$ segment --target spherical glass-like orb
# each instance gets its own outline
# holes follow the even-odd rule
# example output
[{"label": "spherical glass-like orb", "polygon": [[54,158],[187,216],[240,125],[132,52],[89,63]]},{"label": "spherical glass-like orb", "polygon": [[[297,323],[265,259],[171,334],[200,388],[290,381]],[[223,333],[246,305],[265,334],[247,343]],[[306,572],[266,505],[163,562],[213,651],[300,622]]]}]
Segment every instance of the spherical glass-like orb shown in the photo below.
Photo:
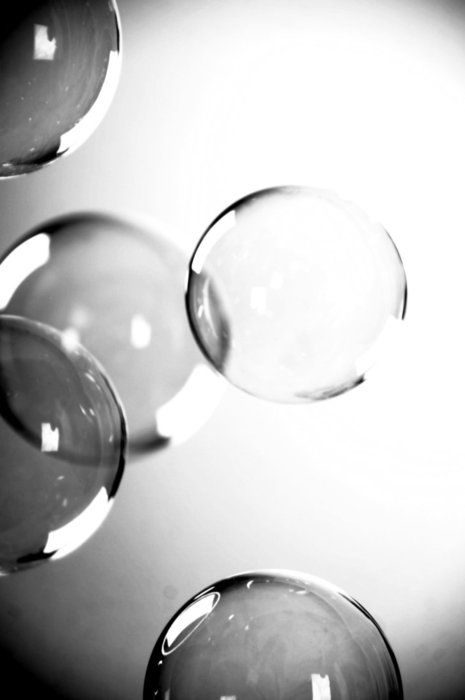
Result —
[{"label": "spherical glass-like orb", "polygon": [[2,451],[0,473],[0,576],[63,556],[77,548],[95,532],[108,513],[123,474],[126,432],[124,418],[118,399],[100,367],[89,353],[47,326],[12,316],[0,316],[0,442]]},{"label": "spherical glass-like orb", "polygon": [[170,621],[157,641],[148,665],[144,688],[144,700],[336,700],[394,700],[403,698],[401,678],[393,652],[378,625],[363,607],[347,595],[330,584],[303,574],[282,571],[244,573],[221,581],[207,588],[187,602]]},{"label": "spherical glass-like orb", "polygon": [[63,331],[66,337],[79,342],[99,360],[118,391],[127,416],[129,443],[132,452],[141,452],[186,438],[206,421],[217,404],[222,386],[200,352],[193,338],[185,312],[184,293],[187,258],[172,242],[147,223],[96,213],[81,213],[61,217],[38,226],[10,249],[0,261],[0,311],[40,321]]},{"label": "spherical glass-like orb", "polygon": [[190,263],[187,296],[188,313],[194,333],[206,357],[232,384],[258,397],[288,403],[318,400],[340,394],[362,382],[373,361],[377,345],[392,333],[396,320],[403,318],[406,304],[406,279],[401,259],[393,241],[381,226],[373,222],[354,205],[329,192],[305,187],[279,187],[254,193],[233,204],[214,220],[198,243]]},{"label": "spherical glass-like orb", "polygon": [[104,115],[114,94],[120,71],[120,33],[118,12],[114,0],[74,0],[67,2],[60,0],[20,0],[9,5],[3,16],[0,37],[0,177],[19,175],[33,171],[73,150],[83,143],[94,130]]}]

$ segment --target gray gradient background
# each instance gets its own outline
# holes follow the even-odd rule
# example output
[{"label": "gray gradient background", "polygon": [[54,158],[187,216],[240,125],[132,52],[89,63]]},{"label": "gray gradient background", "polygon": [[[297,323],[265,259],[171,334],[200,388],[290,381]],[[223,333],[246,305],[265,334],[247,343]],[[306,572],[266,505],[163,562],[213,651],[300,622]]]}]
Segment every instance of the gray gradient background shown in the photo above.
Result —
[{"label": "gray gradient background", "polygon": [[78,152],[32,176],[0,183],[1,249],[38,222],[64,212],[92,208],[148,214],[166,222],[187,253],[212,218],[234,199],[260,187],[293,182],[329,188],[357,202],[385,224],[403,255],[410,286],[409,308],[402,335],[367,383],[339,398],[306,407],[286,407],[256,400],[230,388],[209,423],[187,442],[129,465],[113,510],[101,529],[79,550],[61,561],[0,580],[0,643],[5,653],[22,669],[65,699],[130,700],[140,698],[146,665],[156,636],[176,609],[203,586],[240,570],[273,567],[306,571],[336,583],[360,600],[382,625],[398,657],[408,700],[435,700],[465,697],[465,488],[463,413],[465,339],[463,332],[465,217],[463,186],[465,154],[465,12],[460,2],[356,0],[119,0],[124,34],[124,66],[118,93],[103,124]]}]

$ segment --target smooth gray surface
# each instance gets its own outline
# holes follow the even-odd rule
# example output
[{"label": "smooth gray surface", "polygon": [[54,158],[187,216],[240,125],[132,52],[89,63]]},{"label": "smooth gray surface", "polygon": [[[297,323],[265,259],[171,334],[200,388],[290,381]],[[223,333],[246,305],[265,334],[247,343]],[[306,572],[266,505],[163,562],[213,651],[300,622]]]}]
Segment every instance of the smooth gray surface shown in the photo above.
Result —
[{"label": "smooth gray surface", "polygon": [[67,159],[24,179],[0,182],[1,243],[3,247],[43,219],[76,209],[133,210],[165,221],[188,253],[210,220],[237,197],[264,186],[295,182],[330,188],[360,204],[385,225],[401,250],[411,291],[404,332],[364,386],[324,403],[292,408],[261,402],[229,388],[211,421],[187,442],[129,466],[112,513],[96,535],[69,558],[0,581],[0,636],[2,645],[69,699],[130,700],[141,697],[144,674],[153,643],[171,614],[194,593],[215,580],[245,569],[290,568],[329,579],[358,599],[382,625],[398,657],[408,700],[438,700],[464,694],[465,542],[463,407],[465,340],[463,336],[464,254],[463,163],[465,159],[465,21],[460,3],[334,0],[256,0],[137,2],[120,1],[124,35],[124,66],[120,88],[108,116],[87,143]]}]

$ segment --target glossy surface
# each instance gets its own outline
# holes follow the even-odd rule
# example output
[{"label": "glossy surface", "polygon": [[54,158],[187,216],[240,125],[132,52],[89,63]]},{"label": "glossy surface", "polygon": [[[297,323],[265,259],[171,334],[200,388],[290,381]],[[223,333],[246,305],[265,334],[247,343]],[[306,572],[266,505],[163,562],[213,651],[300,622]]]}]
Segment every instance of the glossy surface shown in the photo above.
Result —
[{"label": "glossy surface", "polygon": [[213,365],[233,384],[255,396],[288,403],[324,399],[341,393],[361,383],[373,362],[377,346],[393,335],[396,320],[403,318],[406,301],[406,279],[401,259],[389,235],[354,205],[329,192],[303,187],[281,187],[257,192],[231,205],[208,228],[193,254],[189,271],[187,303],[191,324],[200,346]]},{"label": "glossy surface", "polygon": [[68,342],[52,328],[12,316],[0,316],[0,575],[13,572],[67,554],[83,543],[102,523],[107,514],[121,479],[124,465],[125,437],[125,423],[119,403],[109,383],[94,359],[80,347]]},{"label": "glossy surface", "polygon": [[0,262],[0,310],[45,323],[62,330],[68,338],[77,340],[99,360],[114,383],[123,403],[127,416],[130,446],[135,451],[149,450],[188,436],[208,418],[218,400],[221,384],[204,360],[193,338],[185,312],[184,293],[187,260],[178,248],[152,228],[132,221],[95,213],[83,213],[60,218],[37,227],[8,251]]},{"label": "glossy surface", "polygon": [[354,600],[330,584],[303,574],[282,571],[244,573],[221,581],[206,589],[193,598],[174,616],[160,636],[149,661],[144,688],[144,700],[309,700],[392,700],[403,698],[401,679],[395,658],[382,632],[370,615]]},{"label": "glossy surface", "polygon": [[70,0],[21,0],[8,6],[8,13],[4,11],[0,34],[0,177],[23,174],[37,169],[81,145],[97,126],[111,102],[119,75],[120,65],[120,39],[119,20],[116,5],[113,0]]}]

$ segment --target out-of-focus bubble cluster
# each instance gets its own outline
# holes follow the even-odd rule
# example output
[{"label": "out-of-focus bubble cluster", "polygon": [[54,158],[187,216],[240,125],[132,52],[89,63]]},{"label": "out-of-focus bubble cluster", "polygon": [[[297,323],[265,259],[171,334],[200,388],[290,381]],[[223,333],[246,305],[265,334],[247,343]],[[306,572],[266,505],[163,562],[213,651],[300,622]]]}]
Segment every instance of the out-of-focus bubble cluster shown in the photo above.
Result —
[{"label": "out-of-focus bubble cluster", "polygon": [[185,312],[184,293],[187,259],[175,245],[154,228],[130,220],[98,213],[82,213],[63,217],[41,224],[13,246],[0,260],[0,310],[48,324],[62,331],[65,342],[80,342],[99,360],[115,385],[126,412],[130,445],[133,451],[141,452],[187,437],[207,419],[218,401],[222,387],[201,354],[192,336]]},{"label": "out-of-focus bubble cluster", "polygon": [[0,472],[0,574],[10,573],[67,554],[83,543],[102,523],[108,512],[123,473],[126,436],[123,412],[114,391],[94,358],[79,345],[66,342],[60,334],[50,327],[13,316],[0,316],[0,438],[2,453]]}]

